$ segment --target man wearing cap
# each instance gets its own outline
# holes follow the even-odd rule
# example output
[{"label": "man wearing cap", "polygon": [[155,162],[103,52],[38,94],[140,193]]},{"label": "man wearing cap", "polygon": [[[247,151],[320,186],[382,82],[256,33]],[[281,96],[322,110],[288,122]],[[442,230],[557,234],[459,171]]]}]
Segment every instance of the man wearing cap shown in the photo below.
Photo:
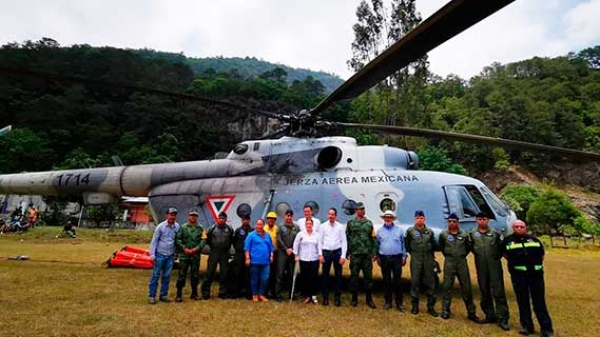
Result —
[{"label": "man wearing cap", "polygon": [[150,257],[154,262],[153,271],[149,283],[149,304],[156,304],[155,300],[158,284],[158,280],[162,272],[160,296],[159,300],[163,302],[171,302],[168,298],[168,292],[171,274],[174,260],[175,246],[175,238],[180,226],[176,221],[177,211],[176,207],[170,207],[167,211],[166,220],[162,222],[155,228],[149,249]]},{"label": "man wearing cap", "polygon": [[377,250],[377,245],[372,222],[365,217],[365,207],[362,202],[358,202],[355,207],[356,217],[348,221],[346,228],[346,233],[348,245],[348,256],[350,263],[351,274],[349,287],[352,294],[351,305],[358,306],[358,287],[360,270],[362,270],[365,287],[366,297],[366,303],[370,308],[374,309],[377,307],[373,301],[371,292],[373,283],[372,278],[373,262],[376,258]]},{"label": "man wearing cap", "polygon": [[182,302],[182,291],[185,285],[188,270],[190,270],[191,294],[189,299],[197,300],[198,296],[197,289],[199,281],[199,268],[201,256],[201,252],[206,242],[206,235],[202,226],[198,224],[198,218],[199,214],[196,209],[191,209],[188,214],[188,222],[182,225],[176,236],[176,245],[179,252],[179,274],[176,285],[177,291],[176,298],[176,302]]},{"label": "man wearing cap", "polygon": [[270,264],[269,276],[268,289],[272,298],[277,298],[276,288],[277,268],[277,263],[276,252],[278,248],[277,235],[280,227],[276,225],[277,215],[275,212],[271,211],[267,213],[266,219],[267,217],[266,225],[264,226],[264,230],[270,237],[275,250],[274,253],[274,257]]},{"label": "man wearing cap", "polygon": [[469,233],[469,237],[472,244],[471,248],[475,258],[475,263],[479,287],[481,294],[481,308],[486,317],[481,323],[497,323],[503,330],[508,331],[510,328],[508,324],[509,313],[504,285],[502,261],[502,246],[503,236],[497,231],[489,226],[489,217],[484,213],[481,212],[476,215],[477,226]]},{"label": "man wearing cap", "polygon": [[460,285],[462,297],[465,304],[468,315],[468,319],[477,323],[482,323],[476,314],[476,308],[473,302],[472,293],[471,280],[466,257],[471,249],[471,243],[468,235],[464,230],[460,229],[458,216],[453,213],[448,216],[448,228],[442,231],[439,237],[439,247],[445,258],[443,270],[444,272],[444,279],[442,287],[443,294],[442,319],[449,319],[451,312],[450,306],[452,297],[451,292],[454,283],[454,279],[457,277]]},{"label": "man wearing cap", "polygon": [[206,274],[202,284],[202,293],[203,299],[210,299],[210,290],[217,266],[219,265],[220,274],[219,291],[219,298],[224,299],[228,298],[227,282],[228,274],[228,265],[234,230],[230,226],[226,224],[228,215],[224,212],[220,212],[218,216],[218,222],[208,229],[206,243],[209,245],[210,249]]},{"label": "man wearing cap", "polygon": [[315,232],[319,232],[321,224],[321,221],[313,216],[313,208],[309,205],[305,205],[303,209],[304,217],[299,219],[297,223],[301,231],[306,231],[306,227],[305,224],[307,219],[312,219],[313,223],[313,229]]},{"label": "man wearing cap", "polygon": [[[294,212],[290,209],[285,212],[283,224],[276,226],[279,228],[276,235],[277,239],[277,261],[276,265],[277,270],[275,292],[275,300],[281,300],[282,298],[281,294],[283,286],[291,291],[291,281],[293,276],[295,263],[295,255],[293,252],[293,244],[297,234],[300,232],[300,228],[293,221]],[[289,295],[292,297],[293,293]]]},{"label": "man wearing cap", "polygon": [[523,335],[534,334],[534,326],[531,314],[530,298],[541,330],[541,337],[548,337],[554,336],[553,328],[551,318],[548,312],[545,300],[545,285],[544,278],[543,261],[545,253],[543,245],[537,237],[527,234],[527,228],[525,222],[518,220],[512,224],[513,233],[505,238],[502,244],[503,250],[503,254],[507,261],[513,287],[516,297],[518,305],[520,323],[522,327],[519,333]]},{"label": "man wearing cap", "polygon": [[406,256],[404,231],[393,223],[396,218],[395,212],[387,210],[380,216],[384,221],[384,225],[377,230],[377,238],[378,252],[377,261],[380,266],[385,286],[385,309],[388,310],[392,308],[392,293],[394,296],[397,311],[404,312],[403,299],[401,284],[402,267],[406,265]]},{"label": "man wearing cap", "polygon": [[329,280],[331,266],[333,265],[335,278],[334,299],[334,305],[338,307],[341,305],[342,269],[346,261],[347,251],[347,240],[345,228],[341,223],[337,221],[337,210],[333,207],[328,210],[328,221],[322,223],[319,234],[319,238],[321,245],[321,252],[319,252],[319,261],[323,264],[322,275],[322,290],[323,300],[322,304],[325,306],[329,305]]},{"label": "man wearing cap", "polygon": [[241,226],[234,231],[233,240],[233,245],[235,250],[234,261],[234,272],[233,274],[235,287],[234,291],[235,297],[242,297],[244,296],[250,300],[252,296],[250,289],[250,269],[245,263],[245,241],[248,235],[254,230],[250,225],[250,221],[251,219],[250,214],[242,214],[241,219]]},{"label": "man wearing cap", "polygon": [[438,317],[438,313],[435,310],[436,297],[435,290],[435,259],[434,255],[435,243],[435,239],[434,232],[425,225],[425,213],[421,210],[416,210],[414,217],[414,226],[409,228],[406,233],[405,242],[405,248],[410,257],[411,286],[410,290],[412,307],[411,314],[419,314],[419,298],[421,283],[426,287],[428,313],[434,317]]}]

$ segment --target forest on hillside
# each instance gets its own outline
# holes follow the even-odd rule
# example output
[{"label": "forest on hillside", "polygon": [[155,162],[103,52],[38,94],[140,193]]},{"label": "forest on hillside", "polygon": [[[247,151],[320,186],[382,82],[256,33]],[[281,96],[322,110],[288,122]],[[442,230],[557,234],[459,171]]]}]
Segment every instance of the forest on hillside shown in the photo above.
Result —
[{"label": "forest on hillside", "polygon": [[[325,86],[311,76],[288,83],[286,70],[278,68],[250,77],[208,69],[200,76],[196,76],[185,59],[160,58],[161,52],[151,58],[148,49],[144,53],[108,47],[98,48],[82,45],[62,47],[54,40],[44,39],[39,41],[5,45],[0,48],[0,66],[4,69],[34,69],[41,72],[92,79],[102,82],[75,82],[61,78],[33,76],[4,72],[0,80],[0,120],[3,125],[13,124],[15,131],[0,139],[3,154],[0,158],[0,173],[42,170],[65,167],[112,165],[111,156],[118,155],[127,164],[206,159],[221,151],[226,151],[240,138],[228,132],[227,123],[245,117],[246,113],[221,106],[134,90],[124,85],[133,85],[221,100],[268,111],[288,113],[316,105],[325,95]],[[444,78],[428,73],[421,88],[408,88],[402,102],[396,102],[390,89],[380,86],[348,104],[335,106],[327,117],[358,122],[409,126],[485,135],[600,152],[600,45],[576,53],[554,58],[535,58],[509,64],[493,64],[482,70],[481,74],[467,80],[452,75]],[[497,148],[401,137],[390,137],[355,130],[348,132],[362,143],[386,142],[419,151],[426,168],[449,170],[472,174],[516,162],[525,165],[543,165],[547,156],[535,153],[510,152]]]}]

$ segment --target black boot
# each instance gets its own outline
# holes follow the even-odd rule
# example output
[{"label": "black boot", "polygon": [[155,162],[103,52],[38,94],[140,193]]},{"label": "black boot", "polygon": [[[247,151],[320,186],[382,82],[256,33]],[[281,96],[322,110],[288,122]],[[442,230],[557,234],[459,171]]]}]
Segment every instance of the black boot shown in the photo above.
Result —
[{"label": "black boot", "polygon": [[358,304],[358,297],[357,292],[352,292],[351,305],[351,306],[356,307]]},{"label": "black boot", "polygon": [[190,297],[190,299],[194,300],[198,300],[198,291],[197,287],[198,287],[197,283],[193,283],[192,286],[192,291]]},{"label": "black boot", "polygon": [[376,309],[376,306],[372,298],[372,296],[371,291],[367,291],[366,294],[366,304],[372,309]]},{"label": "black boot", "polygon": [[415,315],[419,313],[419,300],[417,299],[412,299],[411,303],[412,307],[411,309],[411,313]]},{"label": "black boot", "polygon": [[437,312],[434,308],[433,306],[428,306],[427,312],[433,317],[437,317],[439,316]]},{"label": "black boot", "polygon": [[178,287],[177,286],[176,299],[175,297],[175,302],[182,302],[182,288]]},{"label": "black boot", "polygon": [[435,304],[436,301],[435,296],[428,296],[427,302],[427,306],[428,310],[427,311],[430,315],[434,317],[438,317],[439,316],[437,312],[434,308]]}]

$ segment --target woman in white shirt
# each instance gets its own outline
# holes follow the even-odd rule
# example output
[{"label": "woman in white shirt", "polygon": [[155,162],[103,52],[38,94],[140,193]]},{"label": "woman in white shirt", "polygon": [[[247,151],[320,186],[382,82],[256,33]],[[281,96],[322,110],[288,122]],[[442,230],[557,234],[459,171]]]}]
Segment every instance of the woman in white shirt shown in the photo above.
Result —
[{"label": "woman in white shirt", "polygon": [[301,231],[296,237],[293,244],[293,251],[296,257],[295,259],[300,262],[300,271],[302,290],[302,295],[304,299],[303,303],[307,304],[312,303],[316,304],[317,300],[316,296],[318,285],[319,253],[321,244],[318,235],[318,233],[313,230],[313,223],[312,219],[307,219],[305,224],[306,226],[306,231]]}]

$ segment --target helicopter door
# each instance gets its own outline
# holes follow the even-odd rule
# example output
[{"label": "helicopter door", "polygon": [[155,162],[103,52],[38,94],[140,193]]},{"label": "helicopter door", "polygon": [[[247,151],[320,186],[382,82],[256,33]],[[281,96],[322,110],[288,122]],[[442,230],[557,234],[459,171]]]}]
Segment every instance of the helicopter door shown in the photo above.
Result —
[{"label": "helicopter door", "polygon": [[450,186],[445,186],[444,188],[446,196],[448,213],[454,213],[460,218],[461,222],[471,222],[474,227],[475,215],[481,211],[481,210],[469,192],[467,186],[457,185]]}]

